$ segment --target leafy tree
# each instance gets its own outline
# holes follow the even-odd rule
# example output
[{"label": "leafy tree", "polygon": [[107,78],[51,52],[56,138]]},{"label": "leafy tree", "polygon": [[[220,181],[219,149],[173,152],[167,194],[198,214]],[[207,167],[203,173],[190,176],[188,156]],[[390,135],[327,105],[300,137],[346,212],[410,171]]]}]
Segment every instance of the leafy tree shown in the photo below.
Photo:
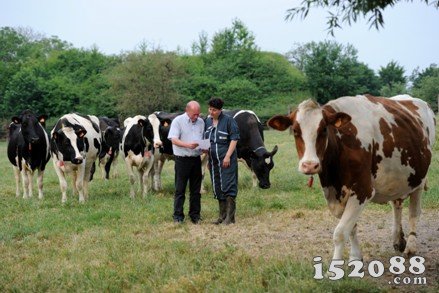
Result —
[{"label": "leafy tree", "polygon": [[192,47],[192,54],[195,55],[206,55],[208,51],[209,47],[209,41],[207,33],[204,31],[202,31],[199,35],[199,39],[197,44],[197,42],[193,42]]},{"label": "leafy tree", "polygon": [[433,64],[421,72],[417,70],[414,72],[411,78],[413,80],[412,95],[416,97],[420,98],[428,102],[431,108],[436,112],[438,112],[439,94],[439,67],[435,64]]},{"label": "leafy tree", "polygon": [[412,88],[416,88],[420,87],[420,84],[423,79],[430,76],[437,76],[439,73],[439,68],[436,63],[435,65],[434,63],[422,71],[419,71],[419,68],[416,68],[412,73],[412,74],[409,79],[412,83]]},{"label": "leafy tree", "polygon": [[365,93],[377,94],[377,81],[372,70],[357,60],[357,50],[351,45],[344,46],[335,42],[326,41],[317,43],[313,42],[300,46],[288,54],[293,62],[297,62],[298,66],[302,69],[307,78],[307,85],[310,92],[314,95],[318,102],[323,104],[332,99],[347,95],[353,95]]},{"label": "leafy tree", "polygon": [[391,85],[393,83],[405,83],[406,79],[404,75],[405,73],[404,67],[400,66],[396,61],[391,61],[384,67],[380,67],[380,69],[378,72],[379,75],[382,83],[387,85]]},{"label": "leafy tree", "polygon": [[276,94],[287,94],[291,95],[292,92],[296,90],[300,90],[305,82],[305,78],[302,72],[301,72],[288,61],[286,57],[280,54],[271,52],[258,52],[252,62],[253,67],[251,71],[247,72],[244,76],[253,82],[260,90],[261,96],[266,97]]},{"label": "leafy tree", "polygon": [[225,102],[228,107],[235,106],[239,105],[239,106],[244,108],[246,107],[253,106],[257,100],[257,97],[260,96],[260,91],[256,84],[253,83],[247,79],[238,77],[230,80],[219,86],[219,95],[224,97]]},{"label": "leafy tree", "polygon": [[145,53],[141,53],[133,52],[123,57],[122,62],[111,70],[108,75],[111,85],[108,94],[117,98],[117,109],[121,115],[125,117],[140,114],[145,115],[157,110],[170,111],[181,110],[184,100],[177,90],[180,82],[185,75],[184,69],[182,63],[174,53],[166,53],[160,50],[156,50]]},{"label": "leafy tree", "polygon": [[[333,0],[302,0],[301,5],[287,10],[285,20],[291,20],[297,17],[306,18],[312,9],[324,8],[328,8],[328,30],[333,36],[335,28],[341,28],[341,24],[350,24],[355,22],[360,18],[368,18],[371,27],[375,27],[377,29],[384,26],[383,12],[388,6],[392,7],[402,0],[351,0],[347,1]],[[439,8],[439,0],[419,0],[437,9]]]}]

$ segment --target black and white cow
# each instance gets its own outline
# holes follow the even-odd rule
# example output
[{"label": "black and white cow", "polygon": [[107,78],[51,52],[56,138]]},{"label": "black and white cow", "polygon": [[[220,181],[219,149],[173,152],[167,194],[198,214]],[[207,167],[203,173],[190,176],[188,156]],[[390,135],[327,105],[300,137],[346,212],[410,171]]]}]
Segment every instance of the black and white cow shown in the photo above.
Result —
[{"label": "black and white cow", "polygon": [[67,202],[67,187],[66,174],[72,174],[74,181],[73,189],[79,193],[79,201],[84,202],[88,197],[88,184],[92,179],[96,160],[99,154],[101,147],[101,132],[99,126],[99,119],[95,116],[82,115],[70,113],[61,117],[56,124],[51,132],[52,141],[51,142],[51,151],[54,167],[59,179],[63,203]]},{"label": "black and white cow", "polygon": [[167,138],[169,133],[170,127],[172,120],[181,113],[170,113],[157,111],[152,114],[148,117],[150,121],[154,121],[158,120],[160,124],[153,124],[154,134],[154,155],[153,176],[153,180],[154,184],[153,187],[155,191],[160,191],[162,188],[161,179],[161,175],[164,163],[168,160],[174,160],[173,148],[172,147],[172,142]]},{"label": "black and white cow", "polygon": [[[149,120],[144,116],[139,115],[125,119],[124,124],[125,130],[122,138],[121,149],[122,153],[128,172],[131,186],[130,189],[130,197],[134,199],[135,195],[134,185],[135,183],[135,176],[133,171],[133,167],[136,167],[139,176],[140,190],[143,197],[146,197],[149,190],[148,178],[152,169],[154,160],[154,156],[152,151],[154,134],[153,133],[153,128]],[[155,123],[159,123],[156,120]]]},{"label": "black and white cow", "polygon": [[270,171],[274,166],[273,157],[276,153],[279,147],[275,146],[271,152],[268,152],[264,144],[263,126],[255,113],[249,110],[223,110],[224,113],[234,118],[237,123],[240,133],[240,138],[237,145],[237,150],[238,158],[244,161],[247,167],[251,170],[253,177],[253,186],[257,187],[257,181],[259,181],[259,187],[265,189],[269,188],[271,184],[269,178]]},{"label": "black and white cow", "polygon": [[13,165],[14,172],[16,183],[16,196],[20,196],[20,171],[23,182],[23,198],[32,197],[34,171],[38,169],[38,186],[39,198],[43,199],[43,178],[45,167],[50,157],[49,137],[44,127],[47,116],[43,115],[37,117],[31,110],[25,110],[17,117],[12,117],[12,122],[9,126],[9,138],[7,151],[9,160]]},{"label": "black and white cow", "polygon": [[[99,117],[99,125],[102,135],[102,146],[101,151],[99,155],[99,164],[101,168],[102,172],[102,177],[109,180],[109,174],[111,166],[112,165],[116,166],[118,156],[119,152],[119,147],[122,140],[122,132],[118,118]],[[113,171],[116,172],[116,170]]]}]

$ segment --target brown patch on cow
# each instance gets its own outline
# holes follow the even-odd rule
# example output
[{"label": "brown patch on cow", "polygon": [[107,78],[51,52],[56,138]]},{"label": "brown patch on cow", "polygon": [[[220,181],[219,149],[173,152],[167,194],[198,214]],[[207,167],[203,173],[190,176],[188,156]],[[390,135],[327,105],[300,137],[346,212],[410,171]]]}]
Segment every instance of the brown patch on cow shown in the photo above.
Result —
[{"label": "brown patch on cow", "polygon": [[[420,118],[419,111],[418,113],[419,107],[415,105],[412,101],[408,100],[400,100],[402,101],[398,101],[398,103],[405,107],[413,116]],[[419,121],[422,125],[422,121],[420,120]]]},{"label": "brown patch on cow", "polygon": [[379,119],[380,131],[384,138],[383,145],[383,152],[385,157],[387,158],[391,158],[393,151],[395,148],[395,143],[391,134],[392,134],[392,130],[390,126],[384,118]]},{"label": "brown patch on cow", "polygon": [[[343,184],[352,191],[351,196],[356,196],[361,205],[367,199],[372,198],[372,187],[370,174],[372,167],[372,157],[373,151],[371,147],[367,150],[363,149],[360,141],[357,137],[358,131],[356,127],[349,121],[344,123],[341,127],[335,127],[335,125],[327,125],[323,122],[319,127],[321,130],[325,124],[327,131],[328,145],[324,153],[324,157],[322,161],[322,172],[319,174],[321,183],[323,187],[333,186],[337,192],[336,198],[340,201],[347,195],[342,190]],[[331,106],[325,105],[324,112],[327,111],[323,116],[327,118],[336,112]],[[321,141],[316,150],[321,150],[321,146],[325,144]],[[375,163],[375,170],[377,168]]]},{"label": "brown patch on cow", "polygon": [[300,124],[296,121],[294,121],[294,122],[292,125],[293,132],[297,151],[299,159],[300,159],[303,157],[305,149],[305,144],[303,139],[302,136]]},{"label": "brown patch on cow", "polygon": [[394,117],[395,124],[389,125],[380,121],[380,130],[384,137],[383,149],[384,155],[391,154],[395,149],[401,152],[401,164],[413,168],[415,172],[410,174],[407,180],[410,187],[414,188],[418,186],[422,183],[422,179],[426,176],[431,159],[432,153],[428,148],[429,142],[423,131],[423,124],[420,116],[418,112],[419,108],[411,101],[407,100],[398,101],[381,98],[367,97],[371,101],[380,104]]}]

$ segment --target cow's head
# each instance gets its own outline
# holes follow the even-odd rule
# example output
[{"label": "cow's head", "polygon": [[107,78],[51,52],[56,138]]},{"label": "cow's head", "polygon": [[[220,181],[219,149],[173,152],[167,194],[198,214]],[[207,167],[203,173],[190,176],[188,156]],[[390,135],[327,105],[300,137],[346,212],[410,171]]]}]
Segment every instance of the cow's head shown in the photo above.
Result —
[{"label": "cow's head", "polygon": [[25,143],[29,145],[33,144],[37,144],[41,141],[38,133],[42,126],[44,126],[46,121],[47,117],[46,115],[42,115],[37,118],[34,113],[30,110],[24,110],[18,117],[16,116],[12,117],[12,122],[17,125],[21,124],[21,132],[23,136]]},{"label": "cow's head", "polygon": [[103,137],[106,144],[114,150],[117,150],[122,139],[122,132],[120,128],[119,127],[109,126],[108,126],[103,133]]},{"label": "cow's head", "polygon": [[161,122],[155,113],[148,115],[148,120],[151,126],[153,133],[153,146],[154,148],[158,148],[162,147],[163,143],[162,137],[161,134]]},{"label": "cow's head", "polygon": [[277,130],[283,131],[291,127],[294,135],[298,156],[300,161],[298,167],[299,171],[305,174],[310,175],[319,173],[322,169],[322,162],[328,143],[329,133],[335,129],[342,127],[351,120],[350,116],[342,112],[331,112],[321,107],[315,102],[311,100],[306,100],[299,105],[296,111],[287,116],[281,115],[273,116],[268,122],[269,126]]},{"label": "cow's head", "polygon": [[86,142],[84,141],[84,137],[87,132],[82,126],[75,126],[73,127],[63,127],[56,131],[54,129],[52,132],[52,139],[51,144],[52,152],[55,153],[59,160],[64,161],[69,161],[75,164],[80,164],[84,161],[84,156],[82,155],[86,148]]},{"label": "cow's head", "polygon": [[152,125],[149,120],[150,119],[139,119],[137,123],[138,125],[138,126],[142,127],[142,135],[145,140],[147,140],[145,142],[148,146],[148,143],[152,145],[154,144],[154,130]]},{"label": "cow's head", "polygon": [[259,188],[267,189],[271,186],[269,177],[271,169],[274,167],[273,157],[276,153],[278,149],[277,145],[273,148],[272,152],[268,152],[265,148],[261,148],[260,151],[252,151],[250,157],[251,164],[251,168],[257,176],[259,183]]}]

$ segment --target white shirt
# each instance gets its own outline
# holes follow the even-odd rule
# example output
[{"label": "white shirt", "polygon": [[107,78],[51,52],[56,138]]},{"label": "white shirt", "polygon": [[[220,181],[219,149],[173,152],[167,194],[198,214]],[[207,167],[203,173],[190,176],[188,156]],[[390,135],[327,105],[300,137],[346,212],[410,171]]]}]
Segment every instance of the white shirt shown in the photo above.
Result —
[{"label": "white shirt", "polygon": [[[197,118],[196,122],[192,122],[187,114],[188,113],[184,113],[173,119],[168,136],[168,139],[177,138],[184,142],[193,142],[198,141],[203,139],[204,127],[204,122],[201,118]],[[202,153],[200,149],[191,149],[183,147],[178,146],[173,143],[173,152],[175,156],[194,157],[198,156]]]}]

